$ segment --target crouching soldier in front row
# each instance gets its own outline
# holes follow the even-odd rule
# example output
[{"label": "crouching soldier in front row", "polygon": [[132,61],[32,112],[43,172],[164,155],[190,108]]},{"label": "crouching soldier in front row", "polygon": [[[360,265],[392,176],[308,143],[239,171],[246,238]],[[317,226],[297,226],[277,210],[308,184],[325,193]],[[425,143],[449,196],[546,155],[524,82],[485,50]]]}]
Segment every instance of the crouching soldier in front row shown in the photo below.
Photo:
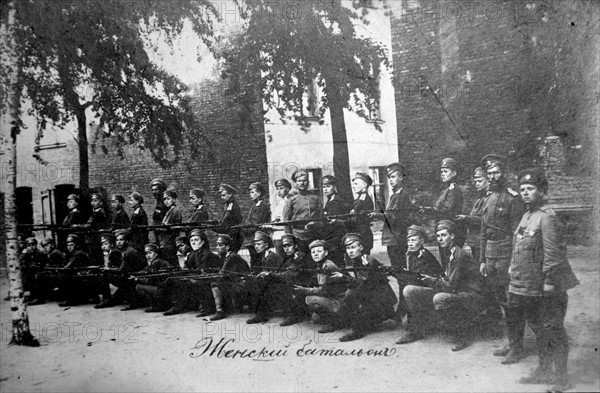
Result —
[{"label": "crouching soldier in front row", "polygon": [[[216,245],[217,252],[221,262],[221,268],[220,273],[223,275],[221,279],[211,282],[211,288],[214,300],[214,305],[217,313],[208,319],[211,321],[215,321],[223,319],[227,317],[229,305],[233,302],[236,307],[241,307],[240,298],[245,290],[243,284],[239,278],[240,275],[246,275],[250,273],[250,269],[245,260],[232,250],[235,245],[233,238],[226,234],[219,234],[217,238]],[[208,309],[204,309],[197,317],[204,317],[211,314]]]},{"label": "crouching soldier in front row", "polygon": [[308,310],[305,300],[305,295],[299,294],[294,294],[293,287],[295,284],[308,287],[313,287],[317,285],[315,272],[317,265],[307,254],[298,250],[298,243],[296,238],[292,235],[284,235],[281,240],[284,252],[286,256],[282,264],[282,271],[262,272],[259,276],[272,279],[272,285],[276,286],[280,289],[277,292],[281,293],[281,304],[286,318],[279,324],[282,326],[289,326],[304,320],[308,315]]},{"label": "crouching soldier in front row", "polygon": [[407,286],[404,291],[410,310],[416,318],[411,320],[409,326],[409,332],[400,343],[406,343],[420,339],[424,336],[415,325],[419,322],[424,324],[439,318],[444,324],[454,343],[452,351],[459,351],[467,347],[470,343],[473,331],[473,321],[483,308],[483,297],[481,296],[482,278],[478,271],[478,266],[464,250],[455,243],[456,227],[452,221],[442,220],[436,224],[436,235],[439,246],[442,263],[445,268],[444,275],[435,277],[425,276],[422,280],[422,286]]},{"label": "crouching soldier in front row", "polygon": [[344,310],[352,331],[340,337],[340,341],[352,341],[362,337],[374,329],[382,322],[395,317],[394,306],[397,299],[389,283],[385,272],[376,270],[383,265],[376,259],[367,254],[362,238],[359,234],[351,233],[344,236],[342,242],[346,249],[345,265],[354,273],[353,280],[349,285],[344,297]]},{"label": "crouching soldier in front row", "polygon": [[144,248],[147,262],[147,266],[139,272],[140,276],[135,278],[137,284],[135,288],[138,295],[143,298],[146,305],[146,312],[157,312],[166,310],[165,299],[159,298],[158,285],[152,285],[157,283],[142,276],[147,273],[150,274],[157,271],[172,270],[173,266],[168,262],[160,258],[159,257],[159,249],[157,245],[153,244],[147,244]]},{"label": "crouching soldier in front row", "polygon": [[74,234],[69,234],[66,239],[67,251],[67,263],[64,267],[65,273],[60,283],[60,287],[65,290],[67,301],[58,304],[62,307],[76,306],[92,298],[97,299],[97,295],[95,294],[93,285],[86,285],[84,278],[77,275],[77,270],[95,265],[88,255],[82,249],[83,243],[80,237]]},{"label": "crouching soldier in front row", "polygon": [[23,281],[23,287],[25,291],[29,291],[29,297],[26,299],[33,304],[40,304],[41,290],[39,282],[36,278],[36,274],[44,269],[48,258],[41,252],[39,250],[37,246],[38,243],[35,237],[30,237],[25,240],[26,248],[21,252],[20,259],[21,264]]},{"label": "crouching soldier in front row", "polygon": [[307,287],[299,285],[294,285],[294,296],[306,296],[306,304],[310,312],[314,313],[313,318],[327,325],[318,330],[319,333],[328,333],[340,329],[344,323],[344,319],[341,313],[343,304],[343,300],[350,277],[342,274],[337,265],[327,258],[328,254],[328,246],[326,242],[322,240],[316,240],[309,244],[312,259],[317,265],[320,270],[317,276],[318,287]]},{"label": "crouching soldier in front row", "polygon": [[[30,306],[40,304],[44,304],[52,295],[53,290],[58,284],[51,273],[45,270],[43,270],[35,275],[39,290],[37,301],[32,301],[27,304]],[[60,251],[56,249],[56,244],[53,238],[48,237],[42,240],[41,244],[46,254],[46,266],[52,268],[60,268],[64,266],[64,256]]]}]

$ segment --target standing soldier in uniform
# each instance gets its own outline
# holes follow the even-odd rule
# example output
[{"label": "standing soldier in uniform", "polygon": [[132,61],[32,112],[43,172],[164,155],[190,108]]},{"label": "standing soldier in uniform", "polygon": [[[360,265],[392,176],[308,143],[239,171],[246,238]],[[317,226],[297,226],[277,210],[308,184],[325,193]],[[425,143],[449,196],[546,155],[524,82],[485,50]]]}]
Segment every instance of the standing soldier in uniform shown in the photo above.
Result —
[{"label": "standing soldier in uniform", "polygon": [[[512,236],[525,210],[525,206],[516,192],[506,187],[505,158],[497,155],[492,154],[484,156],[482,162],[489,184],[489,188],[485,201],[481,221],[481,244],[480,271],[482,275],[486,276],[486,286],[492,291],[494,304],[492,309],[498,314],[500,305],[507,313],[507,292],[509,281],[508,271],[512,252]],[[494,352],[494,356],[504,356],[509,355],[503,362],[507,364],[516,362],[521,358],[521,354],[507,346],[500,350]]]},{"label": "standing soldier in uniform", "polygon": [[[179,268],[178,260],[176,255],[177,251],[175,240],[179,234],[178,230],[169,228],[157,231],[160,248],[161,252],[161,256],[175,268]],[[163,218],[162,225],[169,225],[180,224],[182,221],[182,217],[181,212],[177,206],[177,192],[170,190],[164,191],[164,202],[165,206],[168,210]]]},{"label": "standing soldier in uniform", "polygon": [[[166,184],[162,179],[157,178],[151,181],[151,189],[153,197],[156,199],[156,205],[152,215],[152,225],[161,225],[163,221],[164,216],[166,215],[167,209],[164,202],[164,193],[167,188]],[[154,239],[150,241],[158,244],[157,234],[153,231],[151,232],[153,238]]]},{"label": "standing soldier in uniform", "polygon": [[[354,202],[352,210],[350,212],[351,214],[372,213],[374,209],[374,204],[372,199],[368,193],[368,188],[372,185],[373,181],[371,177],[365,173],[357,172],[352,181],[352,190],[357,196]],[[360,235],[362,239],[363,252],[368,255],[373,247],[373,234],[370,227],[370,218],[366,215],[352,218],[349,221],[349,231]]]},{"label": "standing soldier in uniform", "polygon": [[97,265],[103,265],[103,252],[101,248],[99,230],[104,229],[108,226],[108,220],[104,206],[104,199],[100,193],[92,193],[90,201],[92,208],[92,213],[87,222],[92,233],[87,236],[88,245],[90,252],[90,257],[95,261]]},{"label": "standing soldier in uniform", "polygon": [[207,208],[204,202],[205,192],[198,188],[194,188],[189,191],[189,200],[193,210],[191,215],[187,221],[189,223],[194,223],[201,224],[207,222],[209,219],[209,213]]},{"label": "standing soldier in uniform", "polygon": [[[272,215],[271,222],[278,222],[282,221],[283,207],[292,187],[290,183],[287,179],[283,178],[275,181],[274,184],[276,188],[277,197],[282,200],[272,209]],[[282,245],[282,238],[284,234],[284,229],[278,226],[267,227],[273,231],[272,236],[276,251],[283,259],[286,255]]]},{"label": "standing soldier in uniform", "polygon": [[138,192],[133,191],[129,197],[129,204],[133,211],[129,223],[131,230],[131,238],[130,245],[141,253],[142,253],[144,246],[148,241],[147,230],[136,228],[139,226],[144,226],[148,225],[148,218],[143,206],[144,200],[142,195]]},{"label": "standing soldier in uniform", "polygon": [[457,221],[462,221],[466,224],[468,233],[467,236],[466,243],[470,246],[473,259],[475,262],[479,263],[480,259],[481,227],[481,218],[489,185],[485,172],[480,166],[474,169],[473,179],[473,183],[478,194],[478,197],[469,215],[458,214],[456,218]]},{"label": "standing soldier in uniform", "polygon": [[110,200],[112,209],[113,209],[111,221],[111,229],[118,229],[125,228],[129,226],[129,217],[123,208],[123,206],[125,203],[125,198],[121,195],[113,194]]},{"label": "standing soldier in uniform", "polygon": [[82,213],[78,208],[80,197],[75,194],[70,194],[67,198],[67,208],[69,209],[69,213],[67,215],[64,219],[62,224],[65,225],[83,224],[85,221]]},{"label": "standing soldier in uniform", "polygon": [[544,174],[539,170],[525,170],[519,175],[520,195],[527,208],[514,234],[514,242],[510,270],[510,280],[508,292],[507,326],[511,351],[509,354],[521,353],[525,326],[527,322],[536,335],[539,359],[538,367],[531,375],[520,380],[523,384],[557,384],[551,391],[563,391],[569,388],[567,366],[569,345],[564,323],[568,300],[567,290],[579,284],[566,257],[566,248],[563,229],[559,219],[553,211],[543,205],[543,198],[548,190],[548,183]]},{"label": "standing soldier in uniform", "polygon": [[[309,181],[307,171],[300,169],[295,172],[292,176],[296,188],[285,201],[282,216],[283,221],[303,220],[320,217],[322,209],[319,196],[308,190]],[[286,234],[293,234],[298,241],[298,248],[305,253],[308,249],[308,243],[314,238],[314,232],[308,228],[307,230],[305,222],[286,226]]]},{"label": "standing soldier in uniform", "polygon": [[242,245],[242,236],[239,228],[229,228],[232,226],[240,225],[242,221],[242,216],[240,208],[236,201],[234,196],[237,194],[237,190],[229,184],[224,183],[219,186],[219,192],[221,200],[224,204],[223,211],[219,223],[220,227],[218,232],[230,236],[233,241],[231,245],[231,250],[237,253]]},{"label": "standing soldier in uniform", "polygon": [[[257,224],[268,223],[271,217],[271,212],[268,198],[267,197],[265,188],[261,183],[255,182],[248,187],[249,195],[252,201],[252,205],[245,220],[245,224],[255,225]],[[255,253],[254,247],[252,243],[252,239],[256,228],[246,228],[242,231],[244,235],[244,245],[248,248],[251,259],[254,257]]]}]

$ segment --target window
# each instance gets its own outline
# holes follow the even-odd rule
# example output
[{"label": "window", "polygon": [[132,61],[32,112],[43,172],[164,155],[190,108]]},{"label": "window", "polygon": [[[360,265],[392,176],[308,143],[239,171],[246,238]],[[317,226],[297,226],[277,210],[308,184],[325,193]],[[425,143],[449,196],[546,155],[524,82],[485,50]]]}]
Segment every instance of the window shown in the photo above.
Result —
[{"label": "window", "polygon": [[304,87],[304,92],[302,98],[302,103],[301,116],[302,120],[317,120],[319,117],[320,91],[319,87],[314,79],[309,84]]},{"label": "window", "polygon": [[372,197],[375,204],[375,207],[379,206],[384,207],[388,198],[388,194],[386,185],[387,179],[385,172],[385,166],[378,166],[374,167],[369,167],[369,174],[373,180],[373,187],[372,189],[373,193]]},{"label": "window", "polygon": [[319,195],[321,194],[321,187],[322,169],[320,168],[307,168],[306,170],[308,173],[308,178],[309,182],[308,189],[314,191],[318,191]]},{"label": "window", "polygon": [[374,123],[385,123],[382,119],[380,104],[381,106],[381,96],[380,81],[377,81],[376,86],[376,92],[379,99],[370,99],[369,102],[371,108],[366,108],[367,114],[367,122]]}]

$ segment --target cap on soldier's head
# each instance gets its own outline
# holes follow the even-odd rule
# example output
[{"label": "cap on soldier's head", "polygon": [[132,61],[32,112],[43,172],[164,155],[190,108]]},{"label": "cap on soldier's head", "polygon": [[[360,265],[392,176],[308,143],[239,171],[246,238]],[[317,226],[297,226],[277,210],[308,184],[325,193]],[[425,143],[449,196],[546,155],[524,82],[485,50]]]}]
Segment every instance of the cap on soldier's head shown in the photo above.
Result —
[{"label": "cap on soldier's head", "polygon": [[271,239],[269,235],[262,231],[259,230],[255,232],[253,242],[262,241],[263,241],[268,244],[270,244],[272,240]]},{"label": "cap on soldier's head", "polygon": [[137,191],[133,191],[130,195],[130,197],[137,201],[139,204],[143,204],[144,202],[143,196],[138,192]]},{"label": "cap on soldier's head", "polygon": [[193,195],[200,199],[203,199],[205,195],[205,193],[202,189],[196,188],[194,188],[189,191],[189,195],[191,196]]},{"label": "cap on soldier's head", "polygon": [[523,184],[531,184],[535,186],[540,190],[545,193],[548,191],[549,185],[546,177],[543,171],[536,168],[532,168],[521,171],[518,176],[519,186]]},{"label": "cap on soldier's head", "polygon": [[436,223],[435,231],[438,232],[438,231],[446,229],[450,234],[455,233],[455,228],[456,226],[454,222],[449,220],[441,220]]},{"label": "cap on soldier's head", "polygon": [[172,198],[173,199],[177,199],[177,193],[173,190],[166,190],[163,195],[163,198],[168,197]]},{"label": "cap on soldier's head", "polygon": [[118,194],[112,194],[111,197],[111,201],[118,201],[120,203],[125,203],[125,200],[123,196]]},{"label": "cap on soldier's head", "polygon": [[144,252],[152,251],[156,253],[160,252],[159,251],[159,247],[155,244],[151,243],[144,245]]},{"label": "cap on soldier's head", "polygon": [[97,193],[92,193],[90,199],[96,199],[100,201],[103,201],[104,199],[102,195],[103,194]]},{"label": "cap on soldier's head", "polygon": [[458,172],[459,170],[459,166],[457,161],[452,158],[444,158],[441,163],[441,168],[447,168],[453,171]]},{"label": "cap on soldier's head", "polygon": [[28,237],[25,241],[26,244],[30,244],[37,245],[37,243],[38,243],[36,238],[34,237]]},{"label": "cap on soldier's head", "polygon": [[503,156],[495,154],[489,154],[485,156],[484,156],[481,161],[482,168],[486,171],[495,166],[497,166],[501,169],[503,169],[505,164],[506,158]]},{"label": "cap on soldier's head", "polygon": [[366,186],[371,186],[373,182],[372,178],[367,174],[366,173],[358,172],[357,172],[354,177],[353,180],[354,180],[358,179],[363,181],[368,185]]},{"label": "cap on soldier's head", "polygon": [[291,184],[287,179],[283,178],[279,179],[274,182],[275,187],[283,186],[289,189],[292,189]]},{"label": "cap on soldier's head", "polygon": [[55,245],[55,242],[53,238],[47,237],[42,240],[41,243],[42,246],[46,246],[47,244],[51,244]]},{"label": "cap on soldier's head", "polygon": [[342,245],[347,246],[358,241],[359,242],[360,242],[362,246],[363,240],[360,234],[354,233],[349,233],[344,236],[342,240]]},{"label": "cap on soldier's head", "polygon": [[178,235],[175,240],[176,246],[185,245],[189,244],[189,240],[187,236],[185,235]]},{"label": "cap on soldier's head", "polygon": [[230,247],[233,243],[233,240],[229,235],[225,234],[219,234],[218,233],[216,242],[222,243],[226,245],[230,245]]},{"label": "cap on soldier's head", "polygon": [[224,183],[221,183],[219,187],[219,192],[225,191],[230,194],[237,194],[237,190],[232,186],[228,184]]},{"label": "cap on soldier's head", "polygon": [[385,169],[386,171],[386,176],[388,177],[395,172],[399,172],[400,176],[403,177],[406,175],[406,171],[404,166],[399,163],[394,163],[387,165]]},{"label": "cap on soldier's head", "polygon": [[162,188],[162,189],[166,189],[167,187],[166,183],[161,179],[160,178],[156,178],[152,180],[150,186],[152,187],[157,185],[158,186]]},{"label": "cap on soldier's head", "polygon": [[249,185],[248,190],[254,189],[262,195],[266,194],[265,193],[265,188],[261,183],[257,182],[254,182]]},{"label": "cap on soldier's head", "polygon": [[422,238],[424,241],[428,241],[428,236],[426,231],[423,227],[415,225],[411,225],[407,230],[407,238],[414,236],[418,236]]},{"label": "cap on soldier's head", "polygon": [[292,179],[294,182],[297,181],[298,178],[302,176],[308,177],[308,172],[304,169],[297,169],[292,175]]},{"label": "cap on soldier's head", "polygon": [[322,185],[336,185],[338,182],[339,181],[335,176],[331,175],[326,175],[324,176],[323,176],[321,181]]},{"label": "cap on soldier's head", "polygon": [[101,242],[110,241],[108,242],[114,243],[115,241],[115,236],[113,233],[109,232],[105,232],[100,235]]},{"label": "cap on soldier's head", "polygon": [[315,240],[309,244],[309,249],[312,249],[316,247],[322,247],[326,250],[330,249],[326,241],[322,240]]},{"label": "cap on soldier's head", "polygon": [[194,228],[189,232],[189,236],[190,238],[196,236],[200,237],[202,240],[207,241],[207,237],[205,233],[199,228]]},{"label": "cap on soldier's head", "polygon": [[484,171],[481,167],[478,167],[474,169],[473,176],[474,179],[477,178],[487,177]]},{"label": "cap on soldier's head", "polygon": [[75,234],[69,234],[66,239],[66,243],[76,243],[76,244],[80,243],[80,237]]},{"label": "cap on soldier's head", "polygon": [[67,196],[67,200],[74,200],[75,202],[79,202],[80,200],[80,199],[79,195],[75,194],[70,194]]},{"label": "cap on soldier's head", "polygon": [[125,229],[118,229],[113,232],[115,237],[123,236],[126,239],[124,240],[129,240],[131,233],[129,230]]},{"label": "cap on soldier's head", "polygon": [[297,238],[294,236],[290,234],[285,234],[287,235],[283,235],[281,239],[282,245],[291,244],[297,244]]}]

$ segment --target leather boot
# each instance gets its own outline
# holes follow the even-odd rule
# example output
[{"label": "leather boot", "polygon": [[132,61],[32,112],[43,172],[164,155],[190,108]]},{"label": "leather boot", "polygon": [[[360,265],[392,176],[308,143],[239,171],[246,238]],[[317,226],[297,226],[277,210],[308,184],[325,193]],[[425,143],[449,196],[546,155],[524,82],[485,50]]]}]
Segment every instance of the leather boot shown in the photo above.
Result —
[{"label": "leather boot", "polygon": [[221,289],[217,287],[212,287],[212,291],[215,302],[216,314],[209,318],[210,321],[215,321],[223,319],[227,316],[224,306],[224,298]]}]

